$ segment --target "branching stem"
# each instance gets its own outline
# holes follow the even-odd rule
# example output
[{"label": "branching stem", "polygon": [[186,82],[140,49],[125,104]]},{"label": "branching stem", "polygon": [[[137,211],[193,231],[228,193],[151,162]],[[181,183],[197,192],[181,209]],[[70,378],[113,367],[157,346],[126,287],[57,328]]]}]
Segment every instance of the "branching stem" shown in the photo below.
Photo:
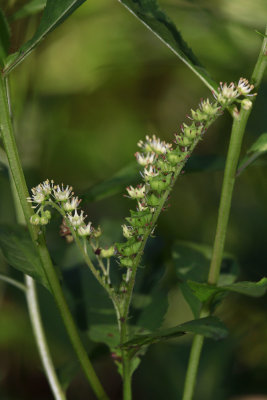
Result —
[{"label": "branching stem", "polygon": [[[233,190],[236,177],[236,169],[240,154],[242,142],[248,119],[252,109],[246,110],[241,108],[239,116],[235,117],[233,122],[231,135],[224,174],[216,231],[210,268],[208,278],[208,283],[216,285],[219,277],[229,217],[232,199]],[[192,400],[196,381],[199,362],[204,340],[204,336],[196,335],[193,340],[190,355],[185,382],[184,391],[182,400]],[[250,82],[254,83],[256,89],[258,88],[262,79],[267,63],[267,37],[265,36]],[[204,311],[205,316],[209,315],[202,309],[201,316]],[[267,32],[267,25],[266,30],[265,35]]]}]

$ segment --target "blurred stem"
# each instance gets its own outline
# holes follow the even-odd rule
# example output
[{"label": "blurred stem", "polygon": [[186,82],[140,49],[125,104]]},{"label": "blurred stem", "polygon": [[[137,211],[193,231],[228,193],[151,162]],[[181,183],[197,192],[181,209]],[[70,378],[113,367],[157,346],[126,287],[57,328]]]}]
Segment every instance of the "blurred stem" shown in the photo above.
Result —
[{"label": "blurred stem", "polygon": [[[224,248],[227,228],[228,224],[233,192],[236,176],[236,170],[240,154],[242,142],[248,119],[252,109],[252,107],[248,110],[242,108],[238,116],[235,117],[233,122],[224,175],[220,201],[216,231],[210,268],[208,278],[208,283],[216,285],[219,277]],[[181,400],[192,400],[195,386],[199,361],[204,341],[204,337],[200,335],[196,335],[193,340],[190,355],[186,376],[183,396]],[[267,64],[267,37],[265,37],[250,81],[254,83],[256,89],[259,87]],[[201,318],[210,314],[203,308],[200,314]],[[267,25],[266,30],[265,34],[267,34]],[[251,100],[255,100],[255,96]]]},{"label": "blurred stem", "polygon": [[20,205],[31,237],[42,264],[52,292],[60,312],[70,339],[79,360],[82,366],[86,376],[90,383],[98,399],[104,400],[108,398],[94,370],[79,336],[79,334],[65,299],[56,273],[53,266],[45,241],[44,237],[37,226],[33,226],[30,222],[30,218],[33,214],[33,210],[27,200],[29,194],[26,183],[20,160],[15,140],[10,116],[5,83],[4,79],[1,74],[0,81],[0,130],[9,165],[10,171],[12,175],[18,196]]},{"label": "blurred stem", "polygon": [[46,339],[42,323],[38,301],[36,288],[34,280],[30,276],[25,275],[25,283],[27,288],[26,292],[26,296],[29,313],[30,318],[34,335],[42,362],[45,372],[48,381],[51,389],[56,400],[66,400],[65,394],[61,386],[56,373],[51,356]]},{"label": "blurred stem", "polygon": [[[55,400],[66,400],[65,394],[58,379],[52,359],[47,342],[42,322],[39,306],[36,286],[34,281],[29,275],[24,275],[25,286],[24,284],[25,293],[29,314],[34,336],[45,374],[52,392]],[[10,175],[10,181],[16,214],[17,222],[22,225],[26,225],[26,223],[22,208],[20,204],[15,185],[11,173]],[[11,116],[11,110],[9,93],[7,93],[9,104],[9,110]]]}]

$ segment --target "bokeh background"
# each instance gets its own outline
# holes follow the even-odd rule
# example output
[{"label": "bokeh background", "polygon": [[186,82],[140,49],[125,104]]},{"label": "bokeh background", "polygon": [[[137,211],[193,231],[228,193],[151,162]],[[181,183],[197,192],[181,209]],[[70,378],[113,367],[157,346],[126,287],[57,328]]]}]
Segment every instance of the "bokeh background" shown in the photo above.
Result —
[{"label": "bokeh background", "polygon": [[[133,161],[137,147],[136,143],[147,134],[155,134],[169,142],[191,108],[196,108],[200,98],[210,96],[209,90],[183,63],[116,0],[91,0],[86,2],[63,24],[50,34],[36,50],[11,75],[10,82],[15,126],[18,144],[29,187],[34,186],[46,178],[72,185],[77,195],[88,193],[89,189],[106,180]],[[163,0],[159,3],[171,17],[187,42],[215,80],[228,82],[250,76],[263,38],[254,30],[263,32],[267,13],[266,0],[236,0],[192,1]],[[267,395],[267,337],[266,298],[254,299],[231,294],[220,306],[217,313],[230,329],[231,335],[222,342],[205,341],[195,400],[226,400]],[[160,268],[171,276],[173,267],[172,248],[176,241],[180,240],[212,245],[222,180],[222,167],[220,162],[204,172],[188,170],[178,181],[171,199],[171,208],[160,217],[156,233],[157,239],[147,247],[146,259],[150,259],[150,275]],[[0,398],[4,400],[51,400],[52,396],[46,383],[34,342],[23,294],[1,282],[0,290]],[[239,279],[257,281],[266,273],[267,215],[266,155],[244,172],[236,182],[226,246],[226,250],[235,256],[240,268]],[[154,345],[149,349],[133,378],[134,398],[140,400],[180,399],[191,340],[189,336],[174,342]],[[102,224],[112,241],[120,239],[120,226],[130,207],[129,200],[118,193],[101,199],[88,198],[84,202],[89,217],[95,225]],[[52,299],[43,289],[39,288],[40,302],[49,340],[57,367],[66,366],[74,356]],[[200,158],[218,156],[221,161],[226,154],[232,120],[227,113],[212,126],[204,140],[195,151]],[[121,399],[121,383],[106,348],[88,341],[91,356],[107,390],[113,399]],[[244,139],[243,155],[260,134],[267,131],[267,75],[265,75]],[[168,309],[162,326],[169,327],[193,318],[179,291],[176,280],[169,279]],[[12,52],[33,35],[38,22],[38,15],[12,22]],[[0,174],[0,223],[14,223],[15,216],[7,175],[3,170]],[[48,240],[54,258],[58,265],[70,266],[72,253],[62,239],[56,239],[59,220],[48,231]],[[78,370],[68,392],[70,400],[95,399],[81,373]],[[0,3],[9,16],[26,2],[12,1]],[[1,256],[1,271],[22,280],[22,275],[8,267]]]}]

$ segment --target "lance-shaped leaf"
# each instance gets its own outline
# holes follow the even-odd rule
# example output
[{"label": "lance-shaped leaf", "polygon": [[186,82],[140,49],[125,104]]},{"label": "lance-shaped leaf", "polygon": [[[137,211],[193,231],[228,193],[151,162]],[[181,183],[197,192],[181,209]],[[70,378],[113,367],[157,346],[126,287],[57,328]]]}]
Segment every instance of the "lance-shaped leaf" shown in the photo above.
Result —
[{"label": "lance-shaped leaf", "polygon": [[4,73],[7,74],[21,62],[25,59],[44,38],[59,25],[69,16],[81,5],[83,4],[85,0],[47,0],[47,3],[39,25],[33,37],[28,41],[15,53],[10,55],[7,59],[5,63]]},{"label": "lance-shaped leaf", "polygon": [[0,247],[2,250],[7,262],[13,267],[22,272],[30,276],[48,289],[49,289],[49,285],[46,277],[41,263],[37,253],[27,231],[22,227],[16,226],[16,227],[4,225],[0,225]]},{"label": "lance-shaped leaf", "polygon": [[156,0],[118,0],[133,14],[149,29],[168,47],[204,82],[210,90],[217,90],[217,84],[209,77],[207,72],[200,63],[197,58],[184,40],[181,34],[172,21],[159,7]]},{"label": "lance-shaped leaf", "polygon": [[9,44],[10,38],[10,32],[8,23],[3,12],[0,7],[0,65],[2,66],[4,65],[4,61],[8,53]]},{"label": "lance-shaped leaf", "polygon": [[196,319],[174,327],[167,329],[163,329],[151,334],[140,334],[136,336],[131,340],[123,344],[123,348],[138,348],[145,345],[150,345],[162,341],[176,338],[183,335],[187,333],[191,333],[203,335],[203,336],[217,340],[226,337],[228,333],[227,329],[223,323],[216,317],[205,317],[207,318]]},{"label": "lance-shaped leaf", "polygon": [[193,291],[195,295],[200,301],[204,302],[208,300],[215,295],[219,293],[229,292],[233,292],[253,297],[258,297],[262,296],[266,293],[267,289],[267,278],[263,278],[257,282],[250,282],[246,281],[234,283],[229,285],[219,286],[210,285],[205,283],[201,283],[192,281],[188,281],[188,284]]},{"label": "lance-shaped leaf", "polygon": [[258,138],[253,144],[250,148],[247,153],[249,154],[241,161],[236,175],[238,176],[259,157],[267,152],[267,133],[262,133]]},{"label": "lance-shaped leaf", "polygon": [[36,14],[37,13],[41,12],[45,8],[47,1],[48,0],[32,0],[22,6],[19,10],[14,13],[11,18],[12,21],[27,17],[27,16]]}]

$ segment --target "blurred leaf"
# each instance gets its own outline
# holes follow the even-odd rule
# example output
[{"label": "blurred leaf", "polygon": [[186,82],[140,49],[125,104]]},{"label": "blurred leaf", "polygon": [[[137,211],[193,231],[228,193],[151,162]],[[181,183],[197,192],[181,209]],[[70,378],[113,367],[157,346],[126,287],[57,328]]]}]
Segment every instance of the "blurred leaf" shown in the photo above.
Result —
[{"label": "blurred leaf", "polygon": [[258,138],[253,144],[248,151],[248,153],[257,152],[258,152],[262,153],[267,151],[267,133],[262,133]]},{"label": "blurred leaf", "polygon": [[150,302],[147,306],[143,308],[136,323],[137,325],[150,330],[154,330],[160,327],[163,321],[165,315],[168,309],[168,299],[167,290],[163,288],[156,287],[150,295]]},{"label": "blurred leaf", "polygon": [[208,154],[206,155],[192,155],[189,159],[185,166],[185,171],[188,172],[195,172],[214,171],[223,170],[225,165],[225,158],[226,157],[217,155]]},{"label": "blurred leaf", "polygon": [[69,361],[65,364],[57,369],[57,375],[61,385],[64,390],[67,390],[70,384],[80,370],[80,364],[79,362],[76,358],[75,360],[71,360]]},{"label": "blurred leaf", "polygon": [[267,152],[267,133],[262,133],[258,138],[253,144],[250,148],[247,153],[251,154],[250,156],[246,156],[240,163],[236,176],[238,176],[249,166],[255,161],[258,157]]},{"label": "blurred leaf", "polygon": [[[140,166],[136,162],[132,162],[127,165],[121,169],[110,178],[98,184],[97,184],[85,191],[81,197],[86,200],[92,202],[101,200],[110,197],[119,193],[125,192],[126,186],[133,185],[137,183],[141,180],[140,175]],[[210,171],[223,170],[225,163],[225,158],[220,156],[212,155],[195,155],[197,156],[192,155],[188,161],[185,168],[186,172],[197,172]]]},{"label": "blurred leaf", "polygon": [[120,337],[117,325],[110,325],[100,324],[98,325],[91,325],[89,329],[89,336],[92,341],[99,343],[105,343],[110,349],[114,349],[115,347],[119,345],[120,339]]},{"label": "blurred leaf", "polygon": [[177,29],[175,25],[172,21],[159,7],[156,0],[118,0],[133,14],[149,29],[168,47],[204,82],[210,90],[217,90],[217,84],[209,77],[207,72],[201,65],[192,51],[182,37],[181,33]]},{"label": "blurred leaf", "polygon": [[0,247],[2,250],[7,262],[13,267],[22,272],[30,276],[37,281],[50,290],[49,285],[42,266],[33,244],[29,236],[27,231],[22,227],[16,226],[16,227],[4,225],[0,225]]},{"label": "blurred leaf", "polygon": [[[212,254],[212,247],[210,246],[184,241],[175,242],[173,249],[173,257],[177,276],[180,281],[179,286],[185,299],[189,305],[195,317],[198,317],[201,306],[201,303],[194,293],[192,289],[188,284],[188,280],[204,283],[207,281],[210,262]],[[231,254],[224,253],[219,281],[220,285],[233,283],[236,279],[238,272],[238,265],[235,259]]]},{"label": "blurred leaf", "polygon": [[48,0],[34,0],[30,1],[24,5],[16,12],[11,16],[12,21],[27,17],[28,16],[41,12],[45,8],[47,1]]},{"label": "blurred leaf", "polygon": [[4,61],[7,56],[9,47],[10,39],[10,31],[8,23],[6,18],[2,10],[0,8],[0,65],[2,66],[4,65]]},{"label": "blurred leaf", "polygon": [[266,293],[267,289],[267,278],[263,278],[257,282],[246,282],[248,281],[238,282],[230,285],[222,286],[215,286],[204,283],[200,283],[192,281],[188,281],[188,285],[192,288],[196,297],[201,301],[204,302],[208,300],[213,296],[218,293],[224,292],[228,292],[228,291],[237,293],[253,297],[258,297],[262,296]]},{"label": "blurred leaf", "polygon": [[140,178],[139,175],[140,166],[135,162],[129,164],[120,170],[114,175],[109,179],[94,186],[86,191],[81,197],[89,201],[97,201],[125,191],[125,187],[131,184],[137,183]]},{"label": "blurred leaf", "polygon": [[12,70],[29,55],[40,42],[52,31],[58,26],[76,10],[79,6],[83,4],[85,0],[47,0],[46,6],[39,25],[33,37],[22,46],[19,51],[13,54],[7,59],[5,64],[4,73],[7,74]]},{"label": "blurred leaf", "polygon": [[145,334],[139,335],[135,337],[131,340],[127,342],[123,345],[124,348],[128,348],[153,344],[161,341],[176,338],[183,335],[187,333],[191,333],[204,335],[206,337],[211,338],[217,340],[226,337],[228,332],[225,326],[218,318],[214,317],[208,317],[204,318],[198,319],[190,321],[172,328],[159,330],[158,332],[151,334]]}]

